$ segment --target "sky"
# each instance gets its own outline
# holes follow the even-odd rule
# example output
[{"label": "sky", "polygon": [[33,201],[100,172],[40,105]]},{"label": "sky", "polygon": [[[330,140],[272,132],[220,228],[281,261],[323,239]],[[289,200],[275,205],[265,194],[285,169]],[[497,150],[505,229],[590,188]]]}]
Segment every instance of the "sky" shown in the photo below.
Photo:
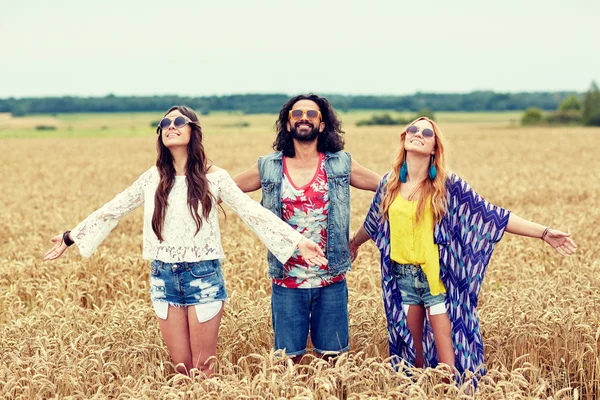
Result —
[{"label": "sky", "polygon": [[600,80],[600,0],[570,0],[439,1],[372,0],[368,1],[211,0],[178,0],[173,2],[146,0],[51,0],[0,0],[0,98],[13,97],[135,95],[166,95],[198,96],[249,93],[275,93],[294,94],[312,91],[321,94],[403,95],[418,92],[465,93],[477,90],[492,90],[500,92],[576,90],[583,93],[593,80]]}]

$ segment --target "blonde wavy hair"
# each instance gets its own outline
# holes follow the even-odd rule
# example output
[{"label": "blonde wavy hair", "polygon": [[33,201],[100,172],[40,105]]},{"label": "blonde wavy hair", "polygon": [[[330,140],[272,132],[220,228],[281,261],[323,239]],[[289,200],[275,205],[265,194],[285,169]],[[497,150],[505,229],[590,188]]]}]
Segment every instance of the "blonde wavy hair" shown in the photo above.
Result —
[{"label": "blonde wavy hair", "polygon": [[419,199],[417,206],[416,223],[419,221],[425,211],[426,201],[430,199],[435,223],[439,222],[443,217],[447,209],[447,201],[445,185],[448,178],[448,173],[445,163],[445,154],[442,134],[435,122],[426,117],[419,117],[406,126],[400,137],[400,149],[392,165],[392,170],[389,176],[385,195],[382,202],[381,211],[382,218],[387,220],[389,207],[399,194],[402,183],[400,181],[400,169],[406,158],[405,141],[407,128],[419,121],[427,121],[432,125],[435,135],[435,148],[434,162],[437,172],[436,178],[432,181],[428,176],[415,187],[408,198],[412,200],[418,193]]}]

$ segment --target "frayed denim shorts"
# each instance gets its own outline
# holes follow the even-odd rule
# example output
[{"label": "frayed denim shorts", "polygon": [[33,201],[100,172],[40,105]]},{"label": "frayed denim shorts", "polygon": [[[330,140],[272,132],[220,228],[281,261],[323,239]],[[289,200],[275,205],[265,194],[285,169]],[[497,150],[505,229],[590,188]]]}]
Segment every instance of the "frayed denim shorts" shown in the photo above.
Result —
[{"label": "frayed denim shorts", "polygon": [[219,260],[210,260],[194,262],[187,262],[169,263],[157,260],[151,262],[150,279],[150,294],[155,311],[160,318],[166,319],[169,305],[179,307],[195,306],[212,304],[206,307],[196,307],[197,312],[207,309],[214,308],[219,311],[222,303],[227,297],[224,280]]},{"label": "frayed denim shorts", "polygon": [[422,305],[426,308],[428,308],[445,303],[446,294],[444,293],[433,296],[431,293],[427,278],[421,266],[409,264],[400,264],[393,262],[392,267],[392,271],[397,281],[398,287],[401,293],[403,305]]}]

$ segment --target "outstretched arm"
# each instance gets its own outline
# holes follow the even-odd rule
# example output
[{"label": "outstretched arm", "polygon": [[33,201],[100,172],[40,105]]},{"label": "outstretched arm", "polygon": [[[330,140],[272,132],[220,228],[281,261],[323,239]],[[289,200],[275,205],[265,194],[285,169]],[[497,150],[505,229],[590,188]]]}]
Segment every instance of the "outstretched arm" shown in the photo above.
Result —
[{"label": "outstretched arm", "polygon": [[[144,188],[153,177],[154,169],[152,168],[144,173],[129,187],[77,225],[68,235],[68,240],[72,243],[76,244],[82,256],[89,258],[99,245],[117,224],[120,219],[144,203]],[[44,261],[53,260],[61,256],[68,247],[64,242],[62,233],[51,239],[53,246],[44,256]]]},{"label": "outstretched arm", "polygon": [[363,190],[369,190],[375,192],[377,189],[381,179],[381,176],[375,172],[368,169],[361,165],[352,158],[350,181],[351,186]]},{"label": "outstretched arm", "polygon": [[258,162],[249,169],[235,176],[233,179],[237,186],[245,193],[255,191],[261,188],[260,177],[258,166]]},{"label": "outstretched arm", "polygon": [[232,209],[254,232],[280,262],[285,263],[293,254],[297,247],[303,257],[311,265],[323,266],[327,264],[327,260],[322,249],[317,244],[303,236],[274,214],[243,193],[226,171],[223,171],[218,182],[220,199]]},{"label": "outstretched arm", "polygon": [[540,238],[551,246],[560,254],[564,256],[574,254],[577,248],[577,246],[574,241],[570,238],[571,234],[554,229],[549,228],[544,226],[524,219],[511,212],[506,230],[506,231],[513,234],[529,237]]},{"label": "outstretched arm", "polygon": [[[45,253],[44,257],[44,261],[54,260],[59,257],[65,252],[68,247],[66,243],[64,242],[63,238],[63,234],[59,234],[51,239],[53,246],[50,250]],[[71,235],[70,237],[70,232],[65,232],[66,235],[68,235],[68,240],[73,241]]]}]

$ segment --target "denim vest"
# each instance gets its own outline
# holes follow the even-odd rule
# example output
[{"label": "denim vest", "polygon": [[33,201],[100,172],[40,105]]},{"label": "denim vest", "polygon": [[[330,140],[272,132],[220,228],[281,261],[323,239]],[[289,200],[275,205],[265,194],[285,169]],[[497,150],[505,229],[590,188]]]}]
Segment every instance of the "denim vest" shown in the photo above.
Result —
[{"label": "denim vest", "polygon": [[[329,206],[327,226],[327,248],[325,252],[328,262],[328,267],[331,274],[335,276],[351,269],[349,249],[350,203],[350,182],[351,158],[349,153],[340,151],[335,153],[325,153],[324,167],[327,175],[329,195]],[[281,219],[281,188],[283,176],[282,152],[276,152],[259,158],[258,163],[262,192],[261,204]],[[268,268],[269,278],[284,279],[284,268],[274,255],[268,252]]]}]

